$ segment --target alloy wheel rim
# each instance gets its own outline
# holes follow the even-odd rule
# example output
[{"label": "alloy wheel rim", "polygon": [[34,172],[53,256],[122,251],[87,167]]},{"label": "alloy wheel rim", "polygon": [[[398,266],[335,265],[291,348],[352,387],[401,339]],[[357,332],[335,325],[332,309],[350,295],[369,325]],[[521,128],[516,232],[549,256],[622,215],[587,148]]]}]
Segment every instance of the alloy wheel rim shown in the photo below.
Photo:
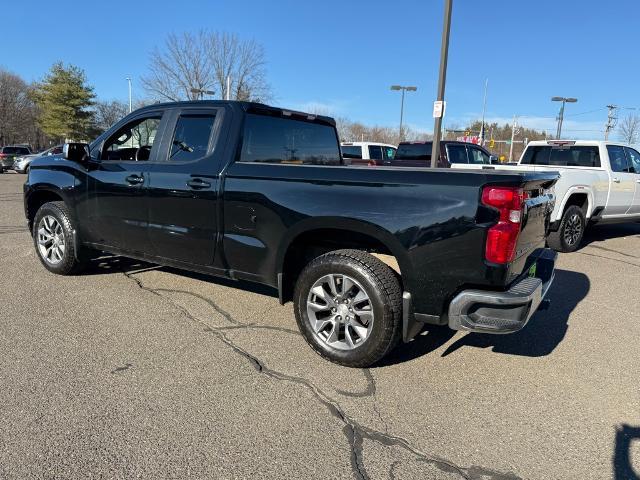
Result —
[{"label": "alloy wheel rim", "polygon": [[39,253],[46,262],[52,265],[58,265],[64,258],[66,247],[63,228],[59,221],[51,215],[47,215],[41,219],[38,226],[37,237]]},{"label": "alloy wheel rim", "polygon": [[372,303],[369,295],[359,282],[347,275],[341,274],[330,274],[321,277],[314,283],[309,292],[307,300],[307,312],[311,327],[317,338],[324,343],[339,350],[351,350],[359,347],[367,340],[373,327],[374,315]]},{"label": "alloy wheel rim", "polygon": [[573,214],[568,220],[564,230],[564,238],[567,245],[571,246],[575,245],[578,241],[580,237],[582,230],[582,223],[580,218],[578,214]]}]

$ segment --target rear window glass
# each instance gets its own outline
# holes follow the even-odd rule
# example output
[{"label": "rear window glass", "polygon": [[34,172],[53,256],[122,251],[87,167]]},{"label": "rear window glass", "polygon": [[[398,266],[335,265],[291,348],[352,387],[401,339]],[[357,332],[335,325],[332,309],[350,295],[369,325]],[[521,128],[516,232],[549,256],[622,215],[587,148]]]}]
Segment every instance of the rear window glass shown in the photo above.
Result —
[{"label": "rear window glass", "polygon": [[26,155],[30,154],[30,152],[28,148],[24,147],[5,147],[2,149],[2,153],[7,154],[13,154]]},{"label": "rear window glass", "polygon": [[601,167],[600,158],[597,146],[576,146],[566,147],[544,146],[532,146],[527,148],[522,159],[521,163],[524,164],[558,166]]},{"label": "rear window glass", "polygon": [[245,121],[243,140],[240,161],[245,162],[326,165],[339,165],[341,160],[337,137],[335,129],[328,125],[297,120],[253,114],[248,114]]},{"label": "rear window glass", "polygon": [[342,146],[341,149],[343,158],[362,159],[362,147],[360,146]]},{"label": "rear window glass", "polygon": [[395,154],[395,159],[410,160],[429,160],[431,157],[432,143],[426,144],[400,144]]}]

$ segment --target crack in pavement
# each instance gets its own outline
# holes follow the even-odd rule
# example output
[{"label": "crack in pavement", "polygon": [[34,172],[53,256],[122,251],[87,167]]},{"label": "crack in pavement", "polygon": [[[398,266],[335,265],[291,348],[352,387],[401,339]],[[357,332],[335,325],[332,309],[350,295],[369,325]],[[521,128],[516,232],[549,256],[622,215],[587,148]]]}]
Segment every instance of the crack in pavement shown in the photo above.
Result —
[{"label": "crack in pavement", "polygon": [[[244,323],[237,320],[232,315],[221,308],[214,302],[210,299],[202,295],[184,290],[159,288],[154,290],[157,292],[177,293],[189,295],[202,300],[233,325],[226,327],[217,327],[215,328],[226,330],[260,329],[279,331],[300,336],[300,332],[283,327],[257,325],[254,323]],[[270,308],[264,311],[267,312]]]},{"label": "crack in pavement", "polygon": [[586,253],[587,252],[578,251],[577,254],[582,255],[590,256],[613,261],[627,265],[638,267],[640,267],[640,264],[638,264],[614,258],[601,255]]},{"label": "crack in pavement", "polygon": [[593,248],[601,250],[618,254],[622,256],[624,256],[632,258],[640,259],[640,256],[630,254],[613,249],[608,248],[591,244],[590,243],[587,247]]},{"label": "crack in pavement", "polygon": [[[257,372],[276,380],[297,384],[307,388],[318,401],[325,406],[330,414],[344,424],[343,433],[350,444],[350,459],[355,479],[368,480],[370,478],[365,469],[363,457],[363,440],[367,439],[388,447],[398,447],[416,456],[419,461],[433,465],[444,472],[455,473],[468,480],[478,480],[486,478],[493,480],[513,480],[521,478],[512,473],[504,473],[481,467],[473,466],[465,468],[445,459],[424,453],[412,445],[404,438],[376,430],[360,424],[348,415],[337,401],[333,399],[315,384],[305,378],[291,375],[271,369],[258,358],[235,343],[226,335],[225,331],[217,327],[213,327],[194,315],[185,308],[159,292],[174,292],[169,289],[155,289],[148,287],[139,279],[128,273],[123,271],[125,277],[132,280],[143,290],[149,292],[166,300],[193,322],[203,326],[205,331],[214,335],[235,352],[247,359]],[[207,299],[209,304],[238,327],[247,325],[243,324],[219,307],[212,300]]]}]

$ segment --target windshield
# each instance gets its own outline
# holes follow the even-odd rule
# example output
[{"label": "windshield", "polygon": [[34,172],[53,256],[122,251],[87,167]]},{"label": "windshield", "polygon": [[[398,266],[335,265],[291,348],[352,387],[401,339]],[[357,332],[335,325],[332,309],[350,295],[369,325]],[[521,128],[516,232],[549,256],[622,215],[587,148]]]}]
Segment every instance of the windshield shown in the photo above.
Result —
[{"label": "windshield", "polygon": [[418,143],[416,144],[400,144],[395,154],[395,159],[410,160],[429,160],[431,157],[432,143]]}]

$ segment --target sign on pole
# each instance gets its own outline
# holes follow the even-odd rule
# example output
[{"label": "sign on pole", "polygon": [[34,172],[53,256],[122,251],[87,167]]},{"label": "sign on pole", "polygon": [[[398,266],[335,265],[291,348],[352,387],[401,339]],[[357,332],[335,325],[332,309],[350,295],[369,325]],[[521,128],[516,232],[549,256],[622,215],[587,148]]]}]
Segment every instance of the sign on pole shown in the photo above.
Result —
[{"label": "sign on pole", "polygon": [[433,118],[443,118],[445,114],[446,106],[446,101],[434,101],[433,110]]}]

